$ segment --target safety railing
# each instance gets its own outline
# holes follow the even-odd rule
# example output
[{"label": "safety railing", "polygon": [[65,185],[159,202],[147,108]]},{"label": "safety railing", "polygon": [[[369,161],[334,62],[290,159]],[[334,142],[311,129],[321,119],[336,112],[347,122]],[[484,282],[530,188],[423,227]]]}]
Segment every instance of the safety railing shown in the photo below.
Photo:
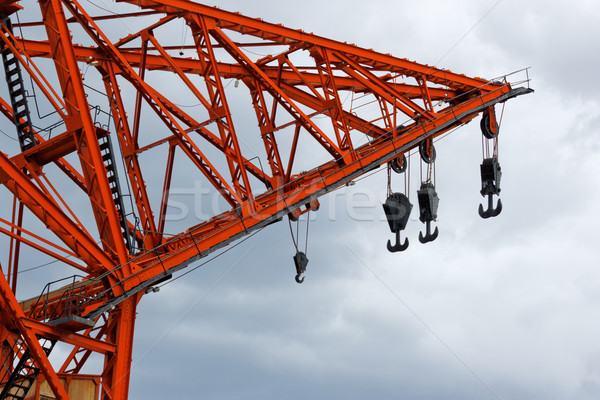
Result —
[{"label": "safety railing", "polygon": [[[30,309],[29,318],[41,321],[47,322],[76,315],[81,316],[81,308],[95,298],[86,295],[86,289],[90,283],[97,280],[88,278],[78,275],[73,276],[48,283],[44,288],[42,292]],[[52,288],[57,286],[60,282],[60,288],[52,290]],[[65,285],[64,282],[71,282]]]}]

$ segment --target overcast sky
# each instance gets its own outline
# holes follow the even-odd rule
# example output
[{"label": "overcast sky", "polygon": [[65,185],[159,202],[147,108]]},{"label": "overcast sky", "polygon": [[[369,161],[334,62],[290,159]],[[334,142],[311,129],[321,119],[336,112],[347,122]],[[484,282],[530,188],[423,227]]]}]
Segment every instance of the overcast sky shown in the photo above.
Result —
[{"label": "overcast sky", "polygon": [[139,309],[131,398],[309,399],[596,399],[600,397],[600,290],[597,256],[600,142],[597,74],[599,62],[595,50],[600,43],[600,4],[593,1],[499,1],[306,1],[298,3],[267,1],[221,1],[218,6],[329,37],[471,75],[491,78],[531,66],[532,86],[537,93],[507,102],[502,123],[501,149],[503,213],[496,219],[484,221],[477,215],[481,145],[478,124],[469,125],[438,143],[437,186],[440,199],[438,241],[423,246],[415,239],[422,226],[414,216],[406,232],[412,244],[405,253],[389,254],[384,243],[391,236],[378,206],[359,208],[372,196],[380,200],[385,194],[385,176],[379,174],[325,200],[310,227],[307,277],[303,286],[293,283],[293,248],[286,222],[270,227],[210,264],[163,288],[159,294],[146,297]]},{"label": "overcast sky", "polygon": [[[302,286],[294,283],[293,246],[287,221],[269,227],[205,266],[145,297],[138,308],[130,399],[476,399],[535,400],[600,399],[600,276],[597,259],[600,188],[600,99],[597,82],[600,38],[600,4],[594,0],[556,1],[478,0],[450,1],[307,1],[300,2],[220,0],[219,7],[398,56],[473,76],[492,78],[529,66],[535,93],[509,101],[504,110],[500,142],[503,213],[496,219],[482,220],[477,213],[480,197],[481,134],[475,122],[436,143],[439,239],[423,246],[416,239],[423,226],[418,220],[416,206],[406,233],[412,243],[406,252],[390,254],[384,244],[391,236],[380,206],[385,197],[386,174],[378,174],[320,200],[322,205],[310,223],[307,278]],[[179,182],[176,189],[185,194],[193,190],[195,182]],[[109,0],[95,0],[97,4],[111,7]],[[396,188],[404,183],[394,177]]]}]

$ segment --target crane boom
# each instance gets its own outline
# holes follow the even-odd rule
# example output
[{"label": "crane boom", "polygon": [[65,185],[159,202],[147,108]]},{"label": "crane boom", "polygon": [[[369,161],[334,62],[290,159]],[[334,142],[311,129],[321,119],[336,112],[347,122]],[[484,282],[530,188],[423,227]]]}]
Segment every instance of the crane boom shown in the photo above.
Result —
[{"label": "crane boom", "polygon": [[[4,147],[0,155],[0,181],[13,197],[13,221],[1,219],[0,231],[10,237],[9,267],[0,279],[0,336],[6,373],[0,379],[3,398],[24,399],[41,372],[57,398],[68,399],[71,395],[63,383],[65,377],[77,377],[92,352],[105,356],[100,393],[102,399],[127,400],[136,306],[146,293],[192,263],[221,248],[287,216],[294,219],[306,211],[318,209],[318,198],[381,166],[401,159],[417,148],[431,157],[434,139],[484,115],[484,136],[497,139],[494,105],[531,92],[527,80],[512,85],[506,77],[494,80],[474,78],[235,13],[185,0],[120,0],[127,12],[93,16],[76,0],[38,0],[39,10],[23,9],[15,0],[0,1],[0,40],[10,99],[0,98],[0,110],[15,127],[22,147],[17,151]],[[174,173],[206,182],[227,208],[174,234],[169,232],[167,213]],[[19,303],[15,298],[20,244],[27,244],[84,275],[47,285],[40,297]],[[51,127],[41,126],[20,110],[27,102],[22,74],[30,78],[40,98],[60,121]],[[57,341],[75,346],[59,369],[47,357]],[[27,208],[48,230],[38,236],[26,229],[18,213]],[[122,35],[115,22],[134,19],[141,29]],[[170,31],[184,23],[191,42],[179,44]],[[15,25],[10,17],[21,10],[32,19]],[[240,91],[247,99],[246,113],[238,110]],[[40,67],[43,59],[52,61],[54,74]],[[192,111],[181,105],[190,99],[198,104]],[[69,198],[82,195],[90,201],[84,205]],[[129,210],[122,199],[128,194],[133,200]],[[235,96],[228,84],[243,85]],[[163,160],[164,173],[157,173],[157,160]],[[59,129],[60,133],[44,138],[43,133]],[[108,124],[98,122],[98,115],[108,116]],[[255,118],[253,128],[241,116]],[[497,194],[492,184],[485,193]],[[56,245],[45,237],[59,238]]]}]

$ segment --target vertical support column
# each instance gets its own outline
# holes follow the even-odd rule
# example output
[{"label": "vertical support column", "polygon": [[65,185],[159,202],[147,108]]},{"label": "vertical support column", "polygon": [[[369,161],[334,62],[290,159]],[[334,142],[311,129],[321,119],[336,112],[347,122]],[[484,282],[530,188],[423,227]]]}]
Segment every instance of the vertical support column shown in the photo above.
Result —
[{"label": "vertical support column", "polygon": [[106,356],[102,378],[102,393],[101,400],[127,400],[128,396],[132,355],[135,320],[137,304],[142,295],[138,294],[127,299],[118,305],[115,309],[111,311],[108,324],[107,340],[115,344],[118,347],[116,353]]}]

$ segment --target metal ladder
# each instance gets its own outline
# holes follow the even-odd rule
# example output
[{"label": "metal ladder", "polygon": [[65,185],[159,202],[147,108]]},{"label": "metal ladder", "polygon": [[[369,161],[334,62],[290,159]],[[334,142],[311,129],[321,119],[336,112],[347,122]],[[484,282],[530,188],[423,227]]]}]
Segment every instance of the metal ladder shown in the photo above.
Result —
[{"label": "metal ladder", "polygon": [[[29,149],[37,144],[33,130],[27,101],[25,88],[21,71],[21,67],[17,58],[2,40],[0,42],[0,51],[2,58],[12,108],[13,108],[15,126],[16,126],[19,143],[22,151]],[[4,17],[2,21],[6,29],[2,28],[3,33],[7,34],[6,30],[12,34],[12,24],[9,17]],[[14,43],[12,38],[10,40]]]},{"label": "metal ladder", "polygon": [[[40,372],[39,368],[35,366],[34,358],[24,342],[19,336],[8,354],[2,365],[2,376],[0,382],[4,383],[4,387],[0,395],[0,400],[24,400],[34,383]],[[50,354],[56,344],[56,340],[37,337],[46,355]],[[18,362],[14,363],[18,357]]]},{"label": "metal ladder", "polygon": [[127,248],[131,251],[131,246],[129,230],[127,222],[123,200],[123,195],[120,188],[116,167],[112,144],[109,136],[108,135],[99,139],[99,144],[103,161],[107,172],[107,176],[114,204],[119,215],[120,223],[122,232]]}]

